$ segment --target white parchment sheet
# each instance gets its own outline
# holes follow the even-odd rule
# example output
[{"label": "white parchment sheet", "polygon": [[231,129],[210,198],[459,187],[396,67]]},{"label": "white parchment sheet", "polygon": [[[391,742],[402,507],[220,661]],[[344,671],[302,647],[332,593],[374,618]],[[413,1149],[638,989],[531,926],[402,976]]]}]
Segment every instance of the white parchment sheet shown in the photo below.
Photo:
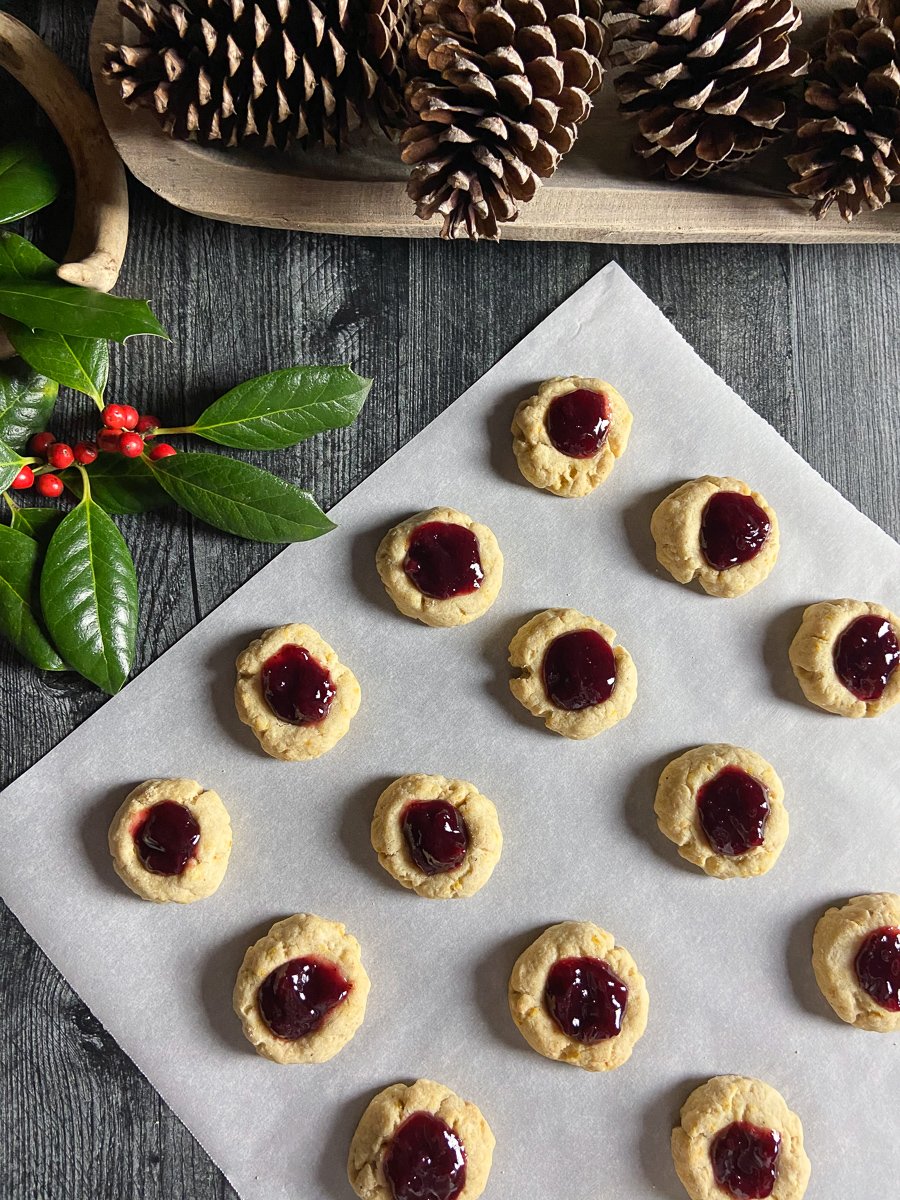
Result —
[{"label": "white parchment sheet", "polygon": [[[498,1139],[488,1196],[513,1200],[645,1200],[682,1195],[668,1152],[670,1128],[689,1089],[715,1073],[755,1074],[780,1089],[804,1121],[813,1173],[809,1197],[822,1200],[896,1196],[900,1060],[898,1037],[858,1032],[831,1016],[809,968],[811,930],[823,908],[861,892],[900,889],[900,710],[873,721],[843,721],[805,704],[789,670],[786,651],[806,603],[847,594],[900,607],[900,547],[827,485],[699,359],[626,274],[611,264],[569,299],[438,419],[336,508],[337,532],[286,551],[4,793],[0,803],[0,893],[103,1023],[200,1140],[246,1200],[347,1198],[345,1159],[354,1126],[373,1093],[392,1082],[430,1076],[480,1104]],[[528,1049],[509,1018],[505,985],[515,957],[548,923],[588,918],[613,931],[646,976],[651,1000],[648,1031],[626,1066],[605,1076],[544,1060]],[[328,1065],[280,1067],[255,1057],[231,1011],[232,984],[244,950],[275,920],[298,910],[342,920],[358,938],[373,983],[366,1020],[353,1041]],[[657,829],[651,805],[660,768],[687,747],[720,740],[753,747],[773,763],[784,780],[792,831],[777,867],[759,880],[716,881],[683,863]],[[360,677],[364,699],[347,738],[314,764],[285,764],[266,758],[236,717],[231,697],[234,655],[264,627],[292,621],[312,623]],[[390,779],[412,770],[468,778],[496,802],[506,842],[492,880],[474,899],[432,903],[403,890],[379,868],[367,834],[375,799]],[[507,642],[524,619],[547,606],[573,606],[610,624],[636,660],[639,698],[629,719],[594,740],[575,744],[544,731],[508,694]],[[235,825],[232,864],[218,894],[188,907],[151,905],[134,898],[113,875],[106,846],[106,826],[124,794],[144,777],[191,775],[220,792]],[[773,576],[746,597],[725,602],[677,585],[657,566],[647,523],[657,501],[680,481],[703,473],[736,474],[758,487],[778,512],[784,544]],[[493,527],[506,558],[503,591],[489,614],[461,630],[431,630],[396,614],[374,571],[374,551],[383,532],[398,519],[438,503],[458,507]],[[512,458],[509,425],[515,404],[547,376],[575,373],[607,377],[634,408],[632,442],[607,483],[586,500],[561,500],[525,485]]]}]

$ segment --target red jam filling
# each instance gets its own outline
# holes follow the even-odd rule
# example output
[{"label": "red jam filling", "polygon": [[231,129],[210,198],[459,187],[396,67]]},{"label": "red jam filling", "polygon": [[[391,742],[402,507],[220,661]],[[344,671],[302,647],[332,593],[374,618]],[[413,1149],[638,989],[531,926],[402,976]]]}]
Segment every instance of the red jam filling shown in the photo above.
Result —
[{"label": "red jam filling", "polygon": [[579,389],[553,399],[549,406],[545,420],[545,425],[549,439],[557,450],[571,458],[584,459],[595,456],[606,441],[610,422],[608,400],[604,394],[585,389]]},{"label": "red jam filling", "polygon": [[835,644],[834,657],[835,670],[842,683],[854,696],[863,701],[877,700],[882,696],[893,674],[900,664],[900,644],[891,623],[882,617],[870,614],[859,617],[846,627]]},{"label": "red jam filling", "polygon": [[766,824],[770,809],[767,790],[761,782],[738,767],[730,766],[723,769],[712,779],[701,786],[697,794],[698,816],[703,831],[714,850],[719,854],[731,857],[742,855],[764,843]]},{"label": "red jam filling", "polygon": [[577,711],[605,702],[611,695],[616,683],[616,666],[613,650],[603,637],[594,630],[578,630],[559,636],[549,646],[543,659],[543,675],[545,691],[554,705],[568,711]]},{"label": "red jam filling", "polygon": [[302,645],[286,644],[263,664],[261,675],[262,688],[267,702],[274,713],[283,721],[297,725],[313,724],[323,721],[337,692],[330,674]]},{"label": "red jam filling", "polygon": [[401,820],[402,831],[412,858],[418,869],[428,876],[455,870],[461,866],[467,853],[469,840],[467,826],[459,810],[449,802],[438,799],[429,801],[414,801],[405,808]]},{"label": "red jam filling", "polygon": [[259,1010],[267,1026],[276,1037],[293,1040],[312,1034],[320,1027],[331,1012],[345,1000],[353,986],[332,963],[310,956],[304,956],[287,961],[271,972],[260,986],[258,993]]},{"label": "red jam filling", "polygon": [[551,1016],[564,1034],[577,1042],[588,1045],[612,1038],[620,1033],[628,998],[628,986],[614,974],[603,960],[587,957],[573,957],[558,960],[549,971],[544,990],[544,1003]]},{"label": "red jam filling", "polygon": [[403,568],[411,582],[427,597],[442,600],[458,595],[469,594],[479,589],[484,579],[478,540],[472,531],[462,526],[448,522],[432,521],[416,527],[410,536]]},{"label": "red jam filling", "polygon": [[771,1195],[776,1183],[781,1140],[780,1134],[772,1129],[758,1127],[745,1122],[734,1122],[720,1131],[713,1140],[710,1151],[714,1177],[720,1188],[736,1200],[760,1200]]},{"label": "red jam filling", "polygon": [[856,957],[855,966],[857,977],[863,990],[883,1008],[893,1012],[900,1011],[900,927],[883,927],[872,932],[865,938]]},{"label": "red jam filling", "polygon": [[132,831],[138,856],[146,869],[157,874],[172,876],[181,874],[196,854],[200,836],[200,826],[193,814],[184,806],[176,802],[167,800],[154,805],[143,814]]},{"label": "red jam filling", "polygon": [[464,1146],[457,1134],[442,1120],[431,1112],[420,1111],[412,1114],[398,1127],[387,1147],[382,1160],[382,1169],[394,1200],[455,1200],[463,1191],[466,1181],[466,1158]]},{"label": "red jam filling", "polygon": [[747,562],[757,555],[768,538],[771,527],[767,514],[751,497],[735,492],[716,492],[711,496],[702,513],[700,527],[700,546],[706,561],[715,569],[720,571]]}]

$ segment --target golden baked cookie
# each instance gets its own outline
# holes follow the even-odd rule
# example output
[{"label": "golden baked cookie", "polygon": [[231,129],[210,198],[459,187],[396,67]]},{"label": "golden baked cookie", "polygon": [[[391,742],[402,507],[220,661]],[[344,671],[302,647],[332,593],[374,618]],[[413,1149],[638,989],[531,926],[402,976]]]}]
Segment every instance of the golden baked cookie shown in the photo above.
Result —
[{"label": "golden baked cookie", "polygon": [[789,650],[790,662],[803,693],[810,702],[831,713],[851,717],[876,717],[900,702],[900,618],[879,604],[848,599],[818,602],[807,608]]},{"label": "golden baked cookie", "polygon": [[433,627],[454,627],[468,623],[483,615],[495,601],[502,583],[503,557],[494,534],[487,526],[452,508],[438,507],[414,515],[390,530],[382,540],[376,554],[376,566],[386,590],[400,612]]},{"label": "golden baked cookie", "polygon": [[655,541],[658,562],[680,583],[687,584],[696,579],[708,594],[719,597],[738,597],[765,580],[775,565],[779,548],[779,530],[776,514],[761,495],[739,479],[707,475],[683,484],[663,500],[651,516],[651,532]]},{"label": "golden baked cookie", "polygon": [[[396,1083],[381,1091],[368,1105],[354,1133],[348,1156],[348,1175],[351,1186],[362,1200],[395,1200],[396,1195],[445,1195],[448,1182],[455,1187],[456,1200],[477,1200],[486,1188],[496,1139],[476,1104],[463,1100],[443,1085],[422,1079],[411,1085]],[[427,1186],[432,1178],[436,1186]]]},{"label": "golden baked cookie", "polygon": [[571,739],[590,738],[612,727],[630,714],[637,694],[637,674],[631,655],[620,645],[614,646],[615,632],[606,625],[573,609],[548,609],[532,618],[517,631],[509,646],[509,663],[522,673],[510,681],[511,692],[530,713],[543,719],[547,728]]},{"label": "golden baked cookie", "polygon": [[593,1071],[609,1071],[626,1062],[647,1025],[649,999],[645,982],[629,952],[616,944],[613,935],[589,922],[568,921],[547,928],[517,960],[511,974],[507,995],[512,1018],[529,1045],[542,1056]]},{"label": "golden baked cookie", "polygon": [[673,1130],[671,1143],[675,1169],[691,1200],[718,1200],[767,1195],[772,1200],[802,1200],[810,1178],[810,1164],[803,1145],[803,1129],[799,1118],[791,1111],[778,1091],[758,1079],[730,1075],[713,1078],[692,1092],[681,1109],[681,1125]]},{"label": "golden baked cookie", "polygon": [[727,744],[710,744],[691,749],[668,764],[661,774],[654,805],[660,829],[678,848],[679,855],[702,868],[707,874],[719,878],[762,875],[772,868],[787,839],[789,822],[783,802],[783,784],[772,766],[756,752]]},{"label": "golden baked cookie", "polygon": [[233,992],[233,1007],[242,1024],[244,1034],[260,1055],[280,1064],[326,1062],[349,1042],[363,1021],[370,982],[361,960],[359,943],[341,924],[312,914],[297,914],[274,924],[268,933],[246,951]]},{"label": "golden baked cookie", "polygon": [[217,793],[203,788],[194,779],[150,779],[133,789],[117,811],[109,829],[108,842],[115,870],[124,883],[141,898],[156,902],[188,903],[207,897],[217,890],[226,872],[232,845],[232,834],[229,814]]},{"label": "golden baked cookie", "polygon": [[534,486],[564,497],[581,497],[590,493],[609,476],[617,460],[625,452],[632,424],[632,414],[623,398],[609,383],[595,378],[572,376],[551,379],[541,384],[537,393],[518,405],[512,424],[513,448],[521,473]]},{"label": "golden baked cookie", "polygon": [[812,963],[817,982],[826,999],[841,1020],[867,1031],[900,1032],[900,895],[889,893],[875,893],[854,897],[841,908],[830,908],[819,920],[814,931]]},{"label": "golden baked cookie", "polygon": [[381,865],[403,886],[431,900],[473,896],[487,881],[501,855],[502,835],[495,806],[470,783],[441,776],[411,774],[399,778],[383,791],[376,805],[371,828],[371,840]]},{"label": "golden baked cookie", "polygon": [[236,663],[235,703],[240,720],[251,727],[263,750],[273,757],[287,761],[313,760],[331,749],[347,732],[360,704],[360,686],[352,671],[341,662],[332,648],[314,629],[304,624],[290,624],[267,630],[238,656]]}]

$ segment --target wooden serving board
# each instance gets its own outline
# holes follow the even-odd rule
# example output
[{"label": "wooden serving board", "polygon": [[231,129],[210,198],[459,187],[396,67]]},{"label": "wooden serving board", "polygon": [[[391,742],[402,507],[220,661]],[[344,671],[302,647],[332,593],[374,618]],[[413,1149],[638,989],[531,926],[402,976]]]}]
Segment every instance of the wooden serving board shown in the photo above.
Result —
[{"label": "wooden serving board", "polygon": [[[352,235],[412,237],[435,236],[440,223],[417,220],[404,186],[405,170],[391,144],[338,155],[322,152],[276,156],[246,151],[219,152],[168,138],[148,111],[128,109],[116,88],[100,75],[104,44],[127,41],[130,29],[117,12],[117,0],[98,0],[91,41],[91,63],[101,115],[125,164],[140,181],[173,205],[205,217],[239,224]],[[629,243],[720,242],[819,243],[900,242],[900,206],[892,206],[847,224],[834,212],[818,223],[810,217],[806,203],[758,187],[753,193],[737,190],[739,182],[725,177],[724,185],[684,187],[643,180],[627,149],[633,128],[616,115],[613,89],[606,86],[572,153],[515,222],[502,227],[503,239]],[[821,18],[822,0],[807,0],[816,19]]]}]

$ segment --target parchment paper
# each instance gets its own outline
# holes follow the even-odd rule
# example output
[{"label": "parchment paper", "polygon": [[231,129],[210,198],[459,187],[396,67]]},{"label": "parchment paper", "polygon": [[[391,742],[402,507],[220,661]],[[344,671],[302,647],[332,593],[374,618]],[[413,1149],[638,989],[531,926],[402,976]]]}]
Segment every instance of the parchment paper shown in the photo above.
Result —
[{"label": "parchment paper", "polygon": [[[835,719],[805,704],[787,666],[787,647],[807,602],[846,594],[899,606],[900,549],[814,472],[700,360],[625,274],[612,264],[576,293],[426,430],[333,510],[341,528],[319,541],[287,550],[7,791],[0,802],[0,893],[95,1013],[200,1140],[246,1200],[348,1197],[344,1161],[353,1129],[371,1095],[393,1081],[433,1077],[479,1103],[498,1139],[488,1196],[532,1200],[680,1197],[668,1150],[670,1128],[689,1089],[713,1073],[756,1075],[780,1088],[806,1125],[815,1200],[895,1196],[900,1060],[898,1037],[863,1033],[839,1023],[818,993],[809,965],[811,929],[825,906],[863,891],[900,890],[900,711],[866,722]],[[588,918],[612,930],[646,975],[651,999],[649,1028],[628,1065],[603,1077],[547,1061],[530,1051],[508,1017],[505,986],[514,958],[548,923]],[[342,920],[358,936],[373,984],[366,1021],[353,1041],[328,1065],[284,1068],[255,1057],[231,1011],[231,988],[243,952],[276,918],[305,910]],[[655,827],[652,799],[662,765],[690,745],[722,740],[753,747],[772,762],[784,779],[792,833],[772,874],[752,881],[716,881],[683,863]],[[375,798],[391,778],[415,770],[469,778],[497,803],[506,842],[492,881],[471,900],[429,903],[400,888],[379,868],[367,836]],[[336,749],[311,765],[268,760],[233,713],[233,657],[261,628],[296,620],[312,623],[360,677],[364,701],[350,733]],[[596,739],[575,744],[548,733],[509,696],[506,648],[513,631],[536,609],[569,604],[612,624],[638,665],[639,697],[630,718]],[[106,847],[107,824],[124,794],[146,776],[189,775],[220,791],[234,819],[234,856],[219,893],[190,907],[152,906],[131,896],[113,874]],[[739,475],[758,487],[779,512],[784,544],[773,576],[745,598],[725,602],[673,583],[656,565],[647,523],[655,503],[679,481],[707,472]],[[507,558],[503,591],[489,615],[460,630],[431,630],[398,615],[383,592],[372,562],[379,536],[398,518],[442,502],[490,523]],[[512,460],[508,427],[514,406],[544,377],[575,372],[609,378],[635,411],[632,444],[606,484],[586,500],[561,500],[526,486]],[[853,436],[837,410],[833,437]]]}]

